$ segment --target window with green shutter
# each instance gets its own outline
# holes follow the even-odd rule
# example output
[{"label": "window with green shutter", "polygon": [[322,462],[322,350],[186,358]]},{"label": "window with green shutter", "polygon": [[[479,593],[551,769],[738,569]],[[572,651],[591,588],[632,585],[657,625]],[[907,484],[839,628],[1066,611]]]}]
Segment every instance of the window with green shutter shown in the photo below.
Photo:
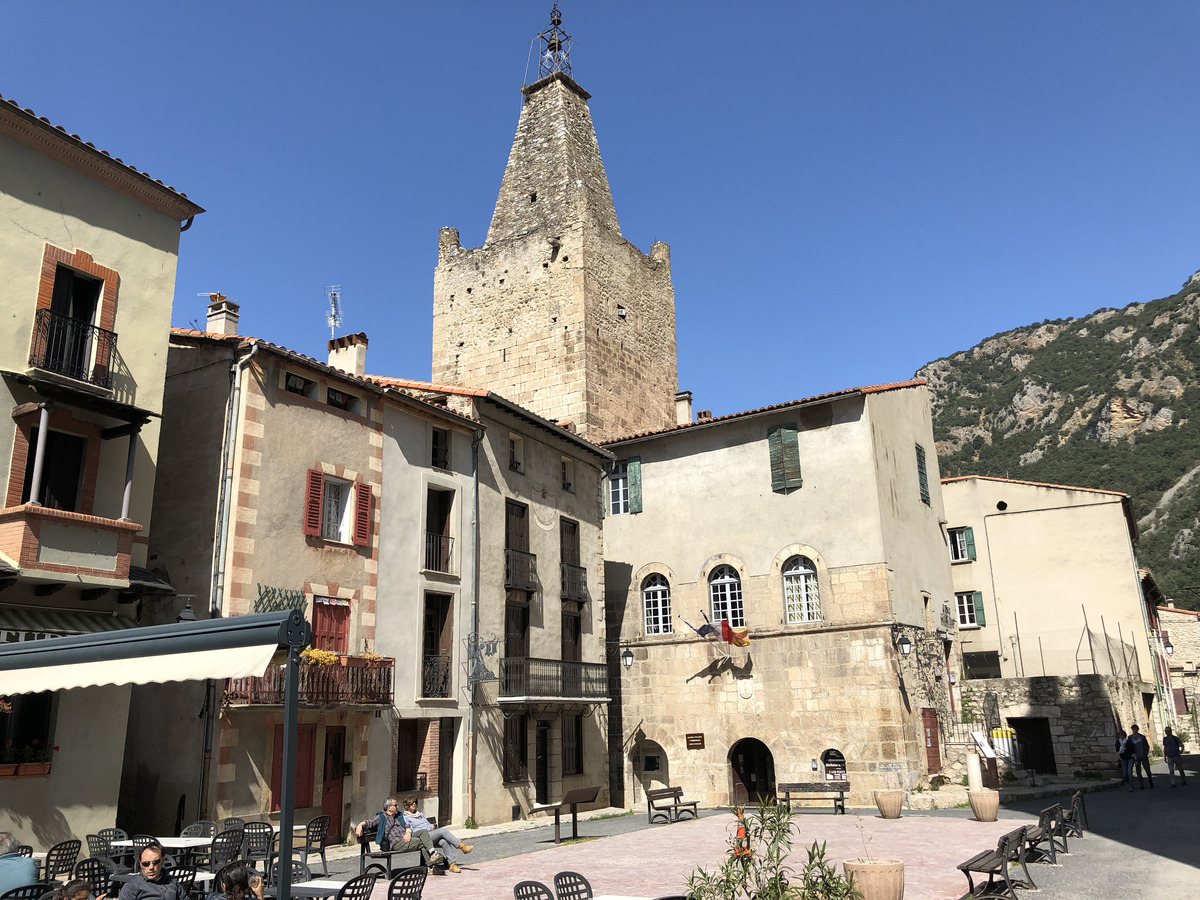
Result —
[{"label": "window with green shutter", "polygon": [[641,466],[640,457],[634,456],[627,459],[628,489],[628,505],[630,513],[641,513],[643,508],[642,501]]},{"label": "window with green shutter", "polygon": [[968,591],[955,593],[959,627],[983,627],[986,623],[982,593],[978,591]]},{"label": "window with green shutter", "polygon": [[979,591],[972,592],[972,601],[974,609],[975,619],[977,625],[982,626],[986,624],[982,593]]},{"label": "window with green shutter", "polygon": [[927,505],[930,505],[931,501],[926,464],[926,457],[924,449],[921,445],[916,445],[916,453],[920,495],[921,501]]},{"label": "window with green shutter", "polygon": [[973,534],[973,529],[968,526],[948,529],[951,562],[959,562],[972,561],[976,559],[976,549]]},{"label": "window with green shutter", "polygon": [[786,493],[802,487],[802,481],[798,442],[798,430],[796,424],[785,424],[771,428],[768,432],[768,441],[771,475],[772,491]]}]

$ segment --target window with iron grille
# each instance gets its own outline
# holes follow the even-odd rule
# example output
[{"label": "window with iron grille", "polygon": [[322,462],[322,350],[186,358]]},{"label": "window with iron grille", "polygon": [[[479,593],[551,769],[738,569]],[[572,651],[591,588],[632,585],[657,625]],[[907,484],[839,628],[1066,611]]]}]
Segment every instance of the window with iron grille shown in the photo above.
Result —
[{"label": "window with iron grille", "polygon": [[727,564],[716,567],[710,576],[709,581],[712,620],[714,624],[726,619],[732,628],[745,627],[742,593],[740,577],[735,569]]},{"label": "window with iron grille", "polygon": [[582,743],[583,715],[564,716],[562,720],[562,772],[564,776],[583,774],[583,750]]},{"label": "window with iron grille", "polygon": [[504,730],[503,779],[505,783],[525,781],[528,777],[527,760],[528,715],[517,715],[504,721]]},{"label": "window with iron grille", "polygon": [[648,576],[642,583],[642,595],[644,619],[644,630],[646,635],[670,634],[673,630],[671,615],[670,584],[663,575],[655,573]]},{"label": "window with iron grille", "polygon": [[821,612],[817,571],[811,560],[803,556],[795,556],[788,559],[783,568],[783,583],[787,622],[792,624],[821,621]]}]

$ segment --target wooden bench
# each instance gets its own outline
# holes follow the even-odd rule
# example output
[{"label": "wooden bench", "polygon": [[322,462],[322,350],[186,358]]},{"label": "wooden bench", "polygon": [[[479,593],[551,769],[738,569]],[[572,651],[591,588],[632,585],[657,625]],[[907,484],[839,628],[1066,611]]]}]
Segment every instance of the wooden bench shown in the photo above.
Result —
[{"label": "wooden bench", "polygon": [[[1009,865],[1013,862],[1019,862],[1024,865],[1024,851],[1026,826],[1021,827],[1001,836],[994,850],[987,850],[961,863],[956,867],[968,877],[969,896],[981,896],[985,893],[990,893],[997,879],[1003,881],[1003,889],[1000,895],[1012,900],[1016,900],[1015,887],[1035,887],[1026,872],[1027,882],[1016,881],[1009,873]],[[988,874],[988,884],[977,895],[974,885],[973,874]]]},{"label": "wooden bench", "polygon": [[1082,791],[1076,791],[1073,795],[1069,808],[1064,811],[1063,820],[1063,834],[1081,838],[1089,828]]},{"label": "wooden bench", "polygon": [[818,799],[812,795],[819,795],[820,799],[832,798],[834,814],[845,814],[845,796],[851,789],[850,783],[846,781],[825,781],[806,783],[780,783],[776,785],[777,793],[783,795],[782,803],[791,809],[792,795],[797,794],[796,800],[805,799]]},{"label": "wooden bench", "polygon": [[567,792],[558,804],[547,805],[531,808],[530,813],[545,812],[554,812],[554,839],[556,844],[561,843],[560,818],[562,810],[569,806],[572,820],[572,839],[577,839],[578,812],[577,805],[595,802],[600,791],[600,786],[573,789]]},{"label": "wooden bench", "polygon": [[[391,878],[391,874],[395,869],[429,865],[421,844],[416,843],[414,848],[403,844],[397,845],[388,850],[372,850],[371,846],[375,835],[364,830],[363,834],[358,839],[360,850],[360,875],[373,868],[383,873],[381,877],[386,880]],[[430,819],[431,825],[436,828],[436,819]],[[402,860],[397,864],[393,863],[394,857]],[[413,859],[403,859],[410,856]],[[373,860],[369,865],[368,860]]]},{"label": "wooden bench", "polygon": [[1037,851],[1040,858],[1047,858],[1052,865],[1057,865],[1057,852],[1068,853],[1063,809],[1059,803],[1040,811],[1039,819],[1036,826],[1028,826],[1025,835],[1026,852]]},{"label": "wooden bench", "polygon": [[653,824],[660,819],[667,823],[679,821],[682,815],[686,815],[692,818],[698,818],[697,801],[682,801],[683,789],[680,787],[667,787],[667,788],[647,790],[646,795],[648,806],[648,824]]}]

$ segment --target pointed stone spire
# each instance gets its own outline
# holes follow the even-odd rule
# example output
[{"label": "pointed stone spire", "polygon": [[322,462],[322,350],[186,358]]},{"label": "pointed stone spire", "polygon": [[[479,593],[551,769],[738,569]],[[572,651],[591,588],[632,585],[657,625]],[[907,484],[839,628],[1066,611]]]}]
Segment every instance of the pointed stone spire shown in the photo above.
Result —
[{"label": "pointed stone spire", "polygon": [[522,89],[525,100],[485,243],[490,244],[540,232],[550,241],[560,239],[568,223],[588,223],[620,234],[619,224],[587,103],[591,96],[570,77],[569,38],[561,29],[555,6],[551,29],[538,36],[543,44],[538,63],[541,72],[550,60],[550,73]]}]

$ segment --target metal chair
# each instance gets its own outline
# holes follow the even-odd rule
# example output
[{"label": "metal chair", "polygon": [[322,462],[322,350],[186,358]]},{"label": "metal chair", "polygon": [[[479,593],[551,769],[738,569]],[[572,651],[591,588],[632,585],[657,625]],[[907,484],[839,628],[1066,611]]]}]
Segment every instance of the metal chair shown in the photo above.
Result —
[{"label": "metal chair", "polygon": [[216,827],[215,822],[208,820],[197,820],[183,829],[180,834],[180,837],[214,837],[216,833]]},{"label": "metal chair", "polygon": [[514,893],[514,900],[555,900],[553,892],[543,883],[535,881],[523,881],[516,884],[513,889]]},{"label": "metal chair", "polygon": [[83,879],[91,884],[93,894],[107,893],[110,882],[117,873],[117,866],[115,862],[106,857],[91,856],[78,861],[73,868],[72,877],[76,879]]},{"label": "metal chair", "polygon": [[351,879],[336,893],[336,900],[368,900],[372,892],[377,877],[371,872]]},{"label": "metal chair", "polygon": [[30,845],[19,845],[15,853],[16,855],[21,857],[32,858],[33,854],[33,847]]},{"label": "metal chair", "polygon": [[42,871],[42,882],[53,882],[61,875],[70,875],[78,857],[82,844],[80,840],[74,839],[61,842],[51,847],[48,852]]},{"label": "metal chair", "polygon": [[304,844],[302,848],[298,848],[301,855],[301,861],[307,864],[307,860],[310,853],[319,855],[322,863],[322,876],[328,877],[328,866],[326,858],[325,844],[331,820],[330,815],[321,815],[308,822],[306,827]]},{"label": "metal chair", "polygon": [[389,882],[387,900],[420,900],[423,889],[428,873],[427,867],[423,866],[404,868]]},{"label": "metal chair", "polygon": [[554,890],[558,900],[590,900],[593,896],[593,891],[590,884],[585,877],[578,873],[570,871],[563,871],[554,876]]},{"label": "metal chair", "polygon": [[219,833],[213,839],[209,855],[209,866],[214,871],[219,871],[240,858],[244,834],[241,829],[230,829]]},{"label": "metal chair", "polygon": [[56,891],[61,885],[42,882],[16,887],[0,895],[0,900],[38,900],[44,893]]},{"label": "metal chair", "polygon": [[243,857],[247,859],[266,862],[271,858],[274,850],[274,827],[268,822],[255,821],[244,823]]},{"label": "metal chair", "polygon": [[[301,883],[312,879],[312,873],[306,864],[295,858],[291,862],[291,884]],[[272,885],[277,884],[282,861],[276,858],[271,864],[268,873],[267,884]]]}]

